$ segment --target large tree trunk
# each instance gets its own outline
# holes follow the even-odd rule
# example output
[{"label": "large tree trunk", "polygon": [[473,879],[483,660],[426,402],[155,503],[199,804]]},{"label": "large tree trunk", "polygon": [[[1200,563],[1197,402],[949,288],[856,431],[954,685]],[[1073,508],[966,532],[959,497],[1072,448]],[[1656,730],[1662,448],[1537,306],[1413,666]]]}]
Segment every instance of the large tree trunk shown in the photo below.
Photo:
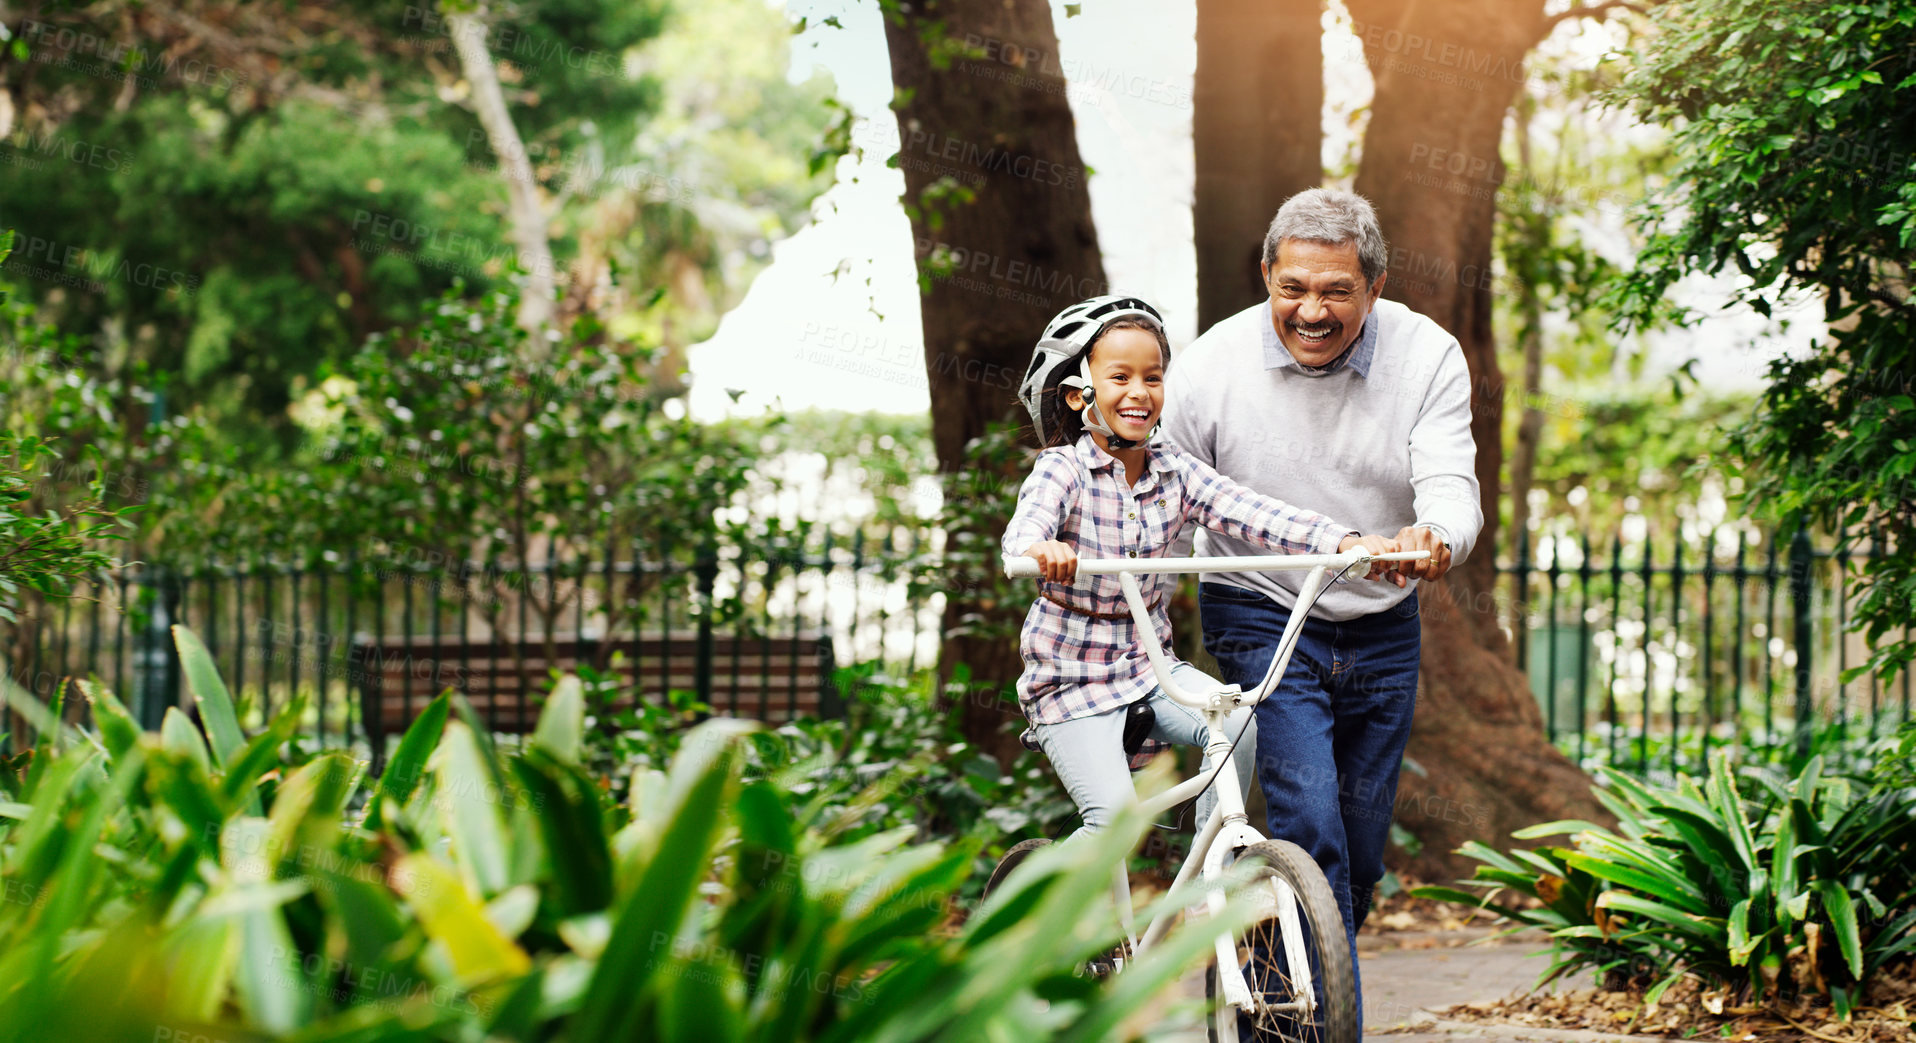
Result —
[{"label": "large tree trunk", "polygon": [[1461,875],[1468,863],[1450,853],[1466,839],[1507,844],[1510,831],[1550,819],[1608,817],[1588,794],[1589,778],[1547,742],[1537,704],[1511,658],[1497,619],[1494,566],[1499,513],[1504,385],[1492,333],[1491,276],[1496,191],[1504,175],[1499,151],[1504,120],[1522,80],[1525,56],[1549,28],[1541,0],[1348,0],[1376,87],[1355,190],[1374,204],[1392,250],[1387,295],[1434,319],[1459,339],[1472,375],[1473,430],[1486,524],[1469,561],[1421,593],[1424,651],[1418,710],[1408,755],[1423,770],[1404,772],[1396,819],[1423,842],[1422,853],[1406,868],[1425,877]]},{"label": "large tree trunk", "polygon": [[1259,272],[1261,233],[1286,197],[1320,184],[1324,73],[1319,30],[1324,0],[1198,0],[1193,125],[1195,168],[1194,226],[1198,280],[1198,318],[1200,331],[1267,296]]},{"label": "large tree trunk", "polygon": [[[1544,423],[1541,406],[1544,339],[1544,308],[1540,285],[1551,240],[1551,214],[1540,205],[1514,214],[1505,241],[1517,246],[1504,252],[1518,304],[1520,320],[1519,336],[1523,367],[1522,406],[1510,462],[1510,493],[1512,508],[1512,544],[1520,558],[1530,556],[1533,546],[1527,535],[1530,518],[1529,496],[1534,484],[1534,475]],[[1534,98],[1526,95],[1517,107],[1514,126],[1520,169],[1527,178],[1533,173],[1528,127],[1535,111]],[[1527,592],[1521,592],[1513,599],[1508,616],[1513,632],[1523,625],[1527,611]]]},{"label": "large tree trunk", "polygon": [[[965,447],[993,421],[1017,418],[1015,391],[1040,333],[1052,315],[1074,301],[1105,292],[1105,280],[1049,8],[1043,0],[887,0],[883,5],[906,190],[904,198],[915,241],[934,443],[941,471],[952,476],[966,469]],[[969,740],[1005,759],[1016,749],[1009,723],[1020,718],[1009,689],[1022,668],[1015,637],[970,634],[973,617],[1007,612],[977,592],[993,589],[988,576],[952,574],[945,610],[941,673],[966,664],[972,681],[963,705],[963,728]],[[995,547],[1005,518],[982,518],[956,524],[948,546],[973,548],[972,567],[988,573],[996,564]],[[961,505],[950,505],[954,521],[962,517]]]}]

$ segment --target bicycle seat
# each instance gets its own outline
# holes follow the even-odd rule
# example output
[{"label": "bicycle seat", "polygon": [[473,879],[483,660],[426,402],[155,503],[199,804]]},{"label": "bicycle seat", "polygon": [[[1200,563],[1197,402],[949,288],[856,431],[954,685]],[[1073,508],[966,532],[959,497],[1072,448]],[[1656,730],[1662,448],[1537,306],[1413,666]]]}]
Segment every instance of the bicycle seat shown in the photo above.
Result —
[{"label": "bicycle seat", "polygon": [[1155,712],[1146,700],[1139,700],[1130,704],[1127,711],[1123,733],[1123,749],[1127,759],[1136,755],[1146,740],[1155,724]]}]

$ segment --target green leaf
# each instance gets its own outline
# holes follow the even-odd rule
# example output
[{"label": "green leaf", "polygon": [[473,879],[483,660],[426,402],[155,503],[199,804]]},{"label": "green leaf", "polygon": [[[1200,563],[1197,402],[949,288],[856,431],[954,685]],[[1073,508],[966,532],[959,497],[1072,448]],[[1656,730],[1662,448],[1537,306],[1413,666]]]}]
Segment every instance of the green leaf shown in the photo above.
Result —
[{"label": "green leaf", "polygon": [[459,982],[468,988],[528,973],[532,963],[523,950],[500,932],[486,916],[482,905],[455,872],[427,854],[409,854],[399,860],[396,874],[406,882],[404,889],[407,904],[414,910],[427,936],[440,946]]},{"label": "green leaf", "polygon": [[676,938],[680,925],[699,903],[696,886],[704,877],[723,822],[720,810],[733,773],[729,733],[708,723],[689,733],[671,772],[672,796],[657,818],[662,828],[656,849],[639,874],[637,884],[621,901],[613,930],[574,1023],[573,1032],[580,1039],[624,1039],[644,1037],[650,1031],[644,1020],[652,987],[651,975],[663,962],[659,939]]},{"label": "green leaf", "polygon": [[194,633],[182,625],[174,624],[172,630],[188,688],[200,709],[202,720],[205,724],[216,766],[222,767],[239,754],[245,743],[231,698],[206,647]]},{"label": "green leaf", "polygon": [[1711,803],[1724,825],[1745,870],[1755,868],[1758,864],[1752,832],[1743,808],[1742,799],[1731,777],[1730,759],[1726,751],[1713,759],[1708,785]]},{"label": "green leaf", "polygon": [[1581,853],[1574,853],[1566,856],[1567,863],[1600,878],[1635,889],[1691,913],[1704,913],[1709,906],[1687,881],[1655,873],[1627,864],[1608,860]]},{"label": "green leaf", "polygon": [[579,764],[583,745],[584,715],[583,685],[577,675],[566,675],[559,680],[541,714],[531,744],[544,749],[563,763]]},{"label": "green leaf", "polygon": [[184,757],[198,765],[202,773],[210,777],[213,770],[210,752],[201,733],[177,707],[168,707],[163,718],[161,729],[161,747]]},{"label": "green leaf", "polygon": [[1748,920],[1751,900],[1745,897],[1734,905],[1726,922],[1728,947],[1732,965],[1741,966],[1746,962],[1749,954],[1754,945],[1749,934]]},{"label": "green leaf", "polygon": [[391,759],[386,764],[366,819],[375,828],[380,822],[379,812],[383,803],[389,801],[397,806],[404,806],[426,776],[428,760],[441,741],[450,710],[449,695],[442,693],[426,706],[405,733]]},{"label": "green leaf", "polygon": [[1815,884],[1825,910],[1828,914],[1841,952],[1853,978],[1859,981],[1863,979],[1863,962],[1858,921],[1853,901],[1847,890],[1834,880],[1818,880]]},{"label": "green leaf", "polygon": [[171,975],[167,983],[167,1004],[169,1013],[188,1021],[211,1024],[217,1021],[237,973],[241,954],[241,935],[239,925],[233,918],[194,916],[181,923],[166,939],[162,947]]},{"label": "green leaf", "polygon": [[80,680],[76,683],[92,708],[94,721],[109,754],[116,761],[138,742],[143,730],[138,723],[113,694],[103,686],[90,680]]},{"label": "green leaf", "polygon": [[553,887],[550,896],[559,916],[575,916],[605,909],[612,900],[613,877],[611,857],[596,785],[578,769],[565,765],[536,748],[511,763],[535,810],[532,819],[545,851]]},{"label": "green leaf", "polygon": [[1684,976],[1684,971],[1678,970],[1671,973],[1656,983],[1645,993],[1644,1003],[1647,1008],[1656,1005],[1664,993]]},{"label": "green leaf", "polygon": [[1727,947],[1727,933],[1722,920],[1700,916],[1682,909],[1645,899],[1625,892],[1612,890],[1598,896],[1597,907],[1605,908],[1647,917],[1668,924],[1679,932]]},{"label": "green leaf", "polygon": [[493,785],[493,776],[484,765],[484,756],[471,730],[462,722],[450,722],[436,756],[434,801],[439,807],[451,845],[451,853],[471,890],[482,896],[494,896],[508,885],[504,827],[499,812],[499,805],[513,796]]},{"label": "green leaf", "polygon": [[1556,820],[1513,831],[1511,835],[1514,839],[1529,840],[1558,835],[1573,834],[1586,831],[1597,832],[1608,832],[1601,827],[1586,820]]}]

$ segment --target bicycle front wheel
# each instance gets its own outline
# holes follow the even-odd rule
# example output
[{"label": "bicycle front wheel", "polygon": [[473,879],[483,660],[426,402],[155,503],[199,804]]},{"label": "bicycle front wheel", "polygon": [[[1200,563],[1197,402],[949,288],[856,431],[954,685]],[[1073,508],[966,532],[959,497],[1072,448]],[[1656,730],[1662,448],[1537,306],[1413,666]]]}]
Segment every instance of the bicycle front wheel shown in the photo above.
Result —
[{"label": "bicycle front wheel", "polygon": [[[1357,1043],[1355,970],[1341,914],[1320,867],[1300,848],[1286,841],[1268,840],[1246,847],[1237,858],[1256,862],[1249,885],[1260,904],[1259,915],[1238,938],[1237,955],[1248,989],[1266,1005],[1284,1007],[1301,1001],[1300,979],[1288,970],[1300,964],[1308,966],[1315,1011],[1308,1019],[1279,1010],[1243,1011],[1224,1003],[1219,969],[1214,961],[1206,976],[1211,1013],[1208,1024],[1211,1043]],[[1285,899],[1278,882],[1286,883],[1295,900],[1302,935],[1301,946],[1288,945],[1282,934],[1279,907]]]}]

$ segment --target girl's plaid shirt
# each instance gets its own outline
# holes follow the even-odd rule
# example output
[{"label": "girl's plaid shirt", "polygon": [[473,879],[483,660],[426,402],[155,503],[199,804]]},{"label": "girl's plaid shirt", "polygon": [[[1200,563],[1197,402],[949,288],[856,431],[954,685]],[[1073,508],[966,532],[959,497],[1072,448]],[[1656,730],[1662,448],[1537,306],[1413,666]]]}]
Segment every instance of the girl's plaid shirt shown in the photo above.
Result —
[{"label": "girl's plaid shirt", "polygon": [[[1135,486],[1125,487],[1122,465],[1086,434],[1073,445],[1042,451],[1025,482],[1000,547],[1006,556],[1021,556],[1037,543],[1055,539],[1071,545],[1081,557],[1163,557],[1189,520],[1235,538],[1289,553],[1335,553],[1343,537],[1358,533],[1323,516],[1248,489],[1164,441],[1148,446],[1146,466]],[[1067,610],[1044,596],[1035,601],[1024,622],[1020,641],[1024,669],[1017,686],[1023,713],[1032,724],[1051,724],[1104,712],[1144,697],[1158,686],[1127,610],[1117,576],[1080,576],[1074,586],[1040,580],[1041,593],[1094,613],[1127,613],[1124,619],[1100,619]],[[1165,604],[1177,585],[1175,575],[1155,574],[1138,577],[1161,645],[1171,648],[1171,629]]]}]

